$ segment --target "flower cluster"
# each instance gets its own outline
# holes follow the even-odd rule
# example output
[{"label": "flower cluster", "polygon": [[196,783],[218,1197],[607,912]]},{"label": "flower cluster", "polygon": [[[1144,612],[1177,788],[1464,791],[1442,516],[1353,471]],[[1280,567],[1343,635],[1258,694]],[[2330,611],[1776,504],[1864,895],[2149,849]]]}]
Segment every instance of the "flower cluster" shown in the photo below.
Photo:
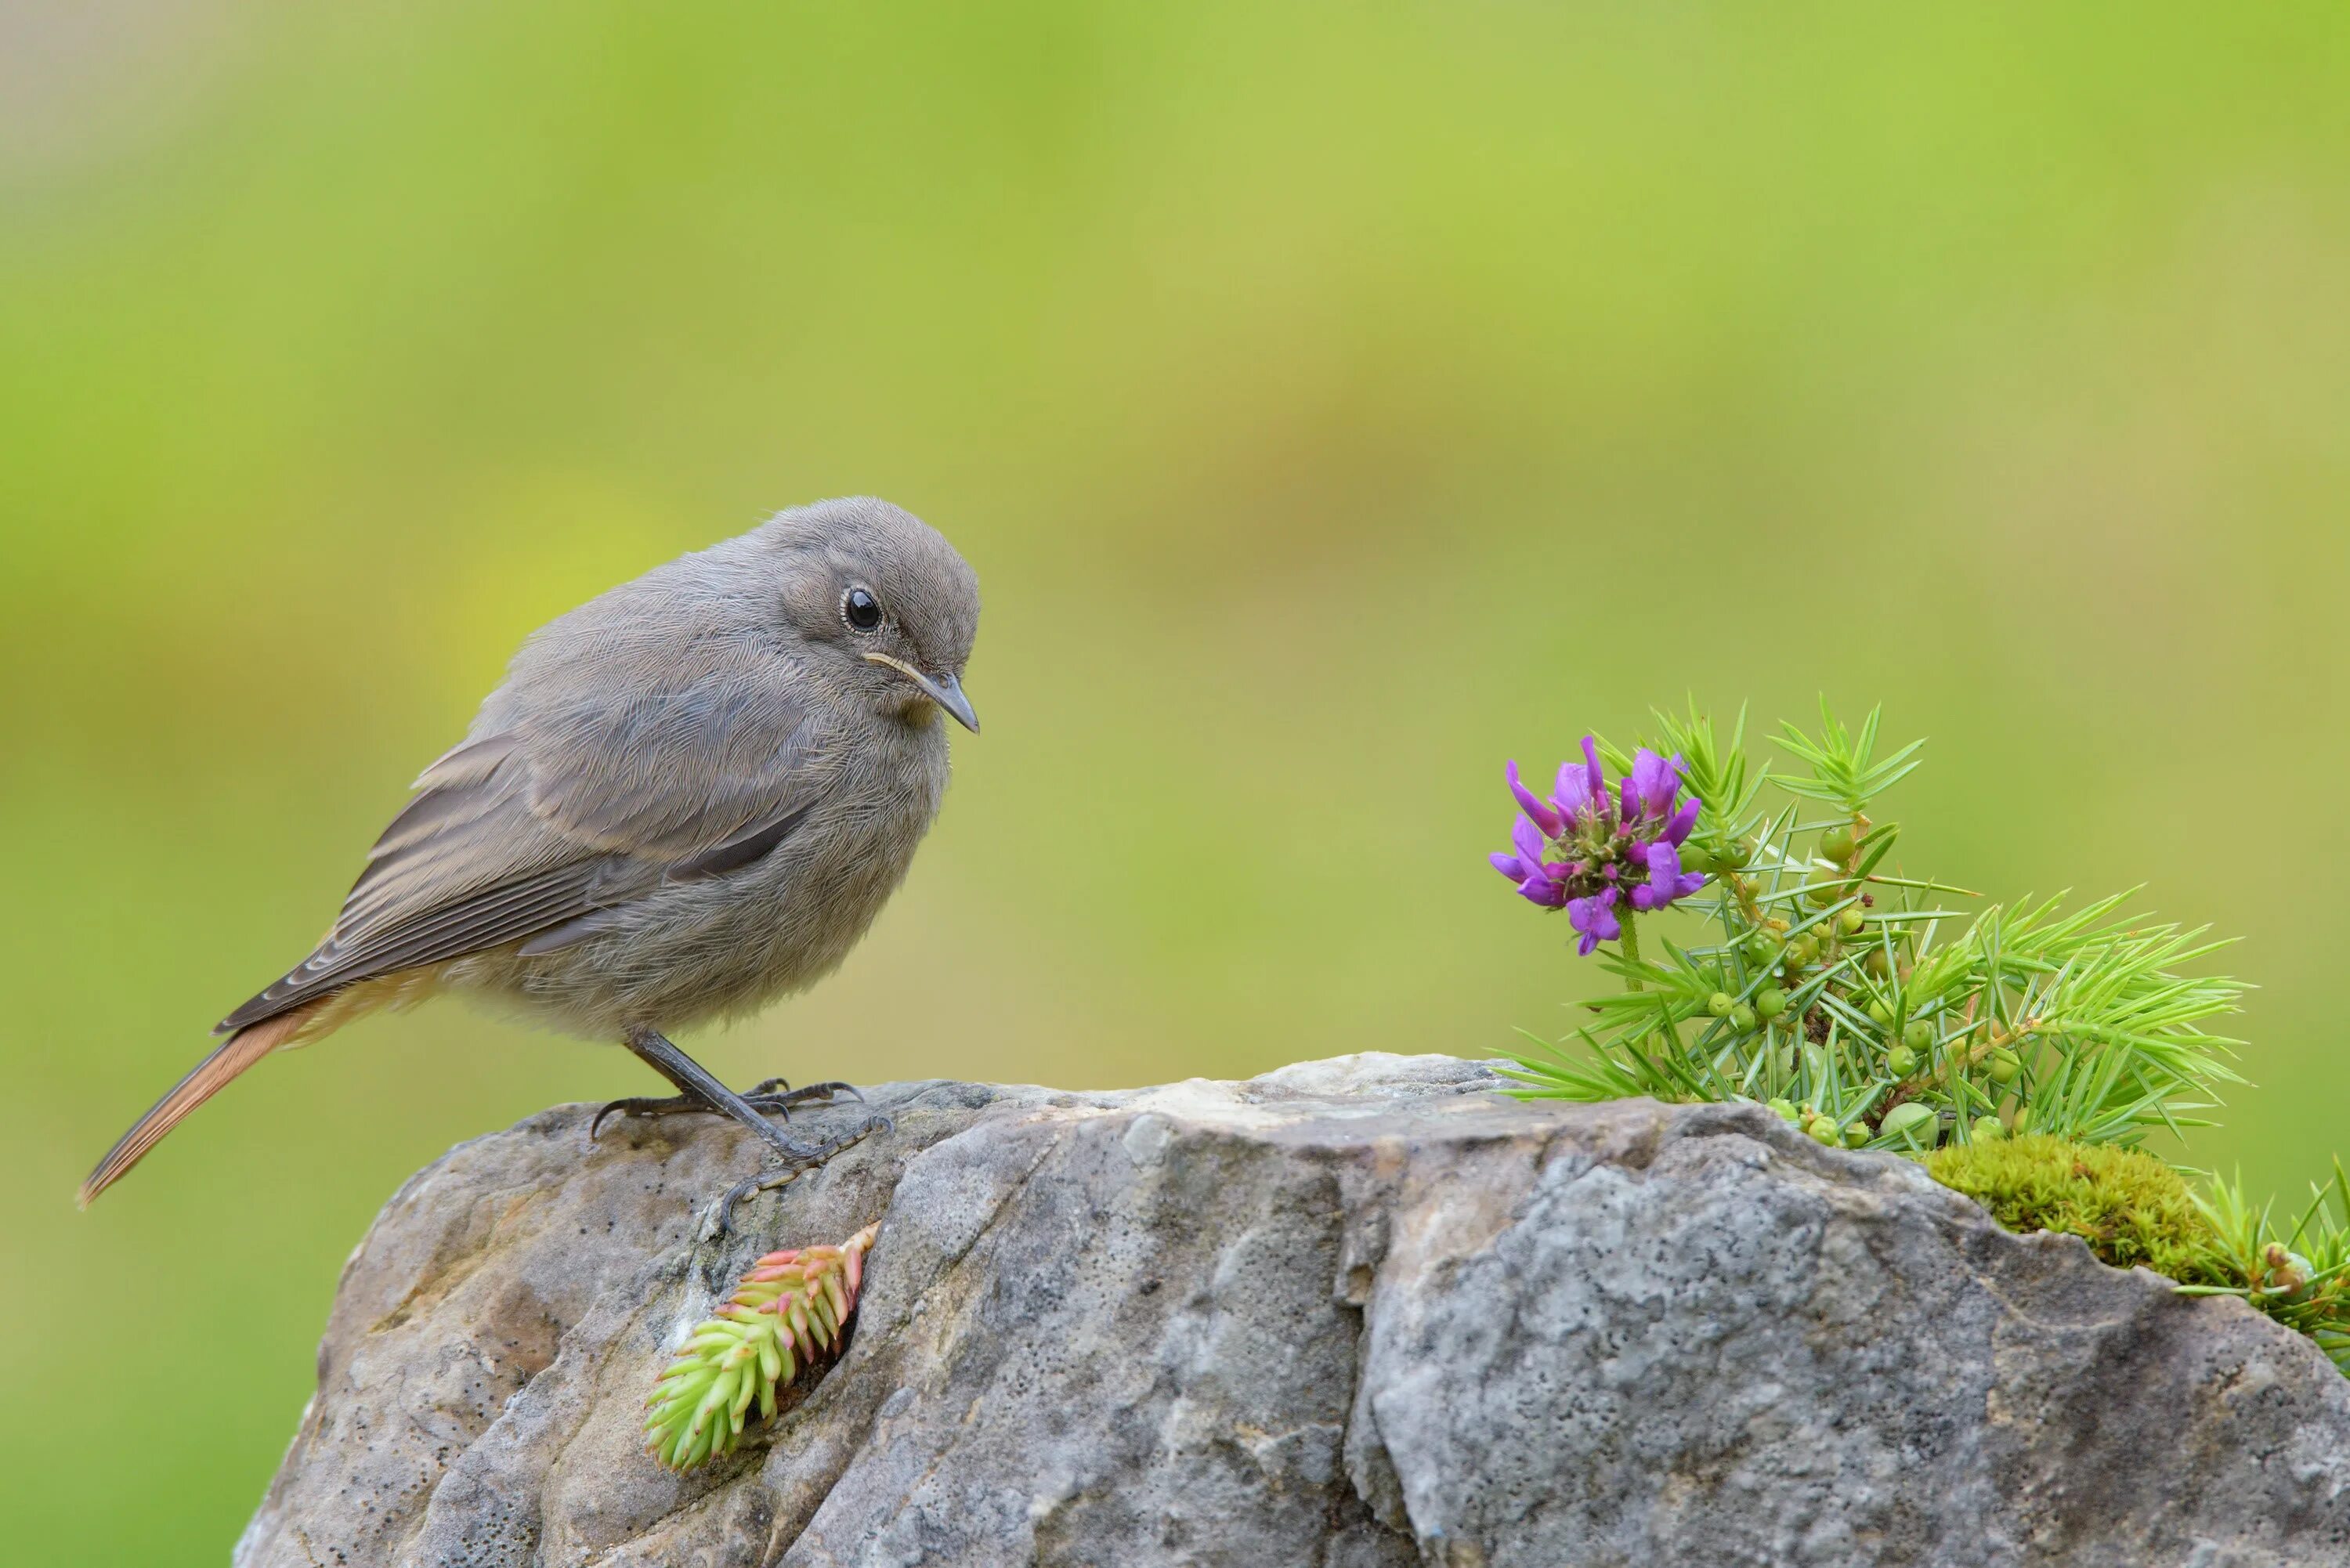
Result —
[{"label": "flower cluster", "polygon": [[649,1448],[665,1465],[682,1471],[733,1449],[740,1440],[754,1397],[763,1419],[775,1416],[776,1386],[793,1380],[804,1366],[838,1351],[843,1329],[856,1309],[864,1259],[878,1232],[878,1224],[866,1227],[839,1246],[821,1245],[765,1254],[746,1273],[727,1303],[697,1326],[657,1383],[648,1403]]},{"label": "flower cluster", "polygon": [[1693,794],[1682,801],[1683,763],[1642,748],[1613,793],[1607,787],[1596,741],[1588,734],[1582,741],[1583,760],[1561,764],[1553,795],[1540,796],[1523,782],[1514,761],[1506,765],[1506,778],[1522,813],[1512,828],[1514,853],[1492,855],[1490,862],[1530,901],[1547,909],[1565,909],[1579,937],[1578,952],[1588,956],[1600,941],[1623,936],[1621,907],[1643,913],[1660,910],[1705,885],[1705,874],[1683,871],[1679,851],[1697,822],[1701,804]]},{"label": "flower cluster", "polygon": [[[1506,770],[1519,810],[1512,851],[1491,858],[1529,902],[1569,911],[1586,955],[1606,940],[1622,991],[1581,1001],[1573,1030],[1555,1044],[1536,1039],[1502,1070],[1523,1097],[1590,1103],[1642,1096],[1666,1102],[1764,1105],[1818,1144],[1921,1158],[1937,1180],[1979,1199],[2012,1230],[2073,1231],[2116,1267],[2157,1266],[2189,1294],[2230,1294],[2308,1337],[2350,1374],[2350,1169],[2340,1162],[2298,1213],[2249,1201],[2240,1185],[2210,1177],[2196,1187],[2137,1144],[2199,1126],[2230,1083],[2237,1041],[2212,1032],[2213,1020],[2241,1010],[2241,982],[2191,971],[2218,944],[2198,929],[2123,916],[2123,895],[2068,909],[2055,897],[1991,906],[1967,919],[1953,901],[1979,896],[1890,864],[1900,825],[1871,816],[1879,798],[1919,765],[1919,741],[1879,752],[1879,712],[1849,728],[1823,703],[1816,731],[1784,722],[1773,739],[1793,765],[1761,769],[1745,751],[1745,714],[1724,737],[1701,711],[1657,715],[1653,740],[1633,755],[1589,739],[1545,796]],[[1674,904],[1712,882],[1683,938],[1644,958],[1638,915]]]}]

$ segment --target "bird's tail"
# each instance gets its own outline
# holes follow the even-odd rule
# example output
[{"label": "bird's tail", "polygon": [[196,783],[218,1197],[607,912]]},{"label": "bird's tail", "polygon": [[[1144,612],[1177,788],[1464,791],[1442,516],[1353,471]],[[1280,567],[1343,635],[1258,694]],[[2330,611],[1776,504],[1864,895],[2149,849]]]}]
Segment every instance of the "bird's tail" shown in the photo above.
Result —
[{"label": "bird's tail", "polygon": [[318,1003],[314,1002],[245,1027],[227,1038],[167,1093],[113,1145],[81,1185],[77,1202],[85,1208],[101,1192],[123,1176],[178,1123],[238,1075],[274,1051],[292,1043]]}]

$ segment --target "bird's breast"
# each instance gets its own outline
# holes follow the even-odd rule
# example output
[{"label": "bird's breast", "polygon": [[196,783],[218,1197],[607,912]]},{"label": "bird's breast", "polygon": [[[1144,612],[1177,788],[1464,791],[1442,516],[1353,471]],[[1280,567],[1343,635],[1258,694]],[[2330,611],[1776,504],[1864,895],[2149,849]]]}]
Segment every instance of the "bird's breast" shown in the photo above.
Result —
[{"label": "bird's breast", "polygon": [[717,877],[660,885],[629,904],[611,910],[597,936],[555,952],[483,966],[473,983],[503,993],[586,1034],[612,1036],[639,1025],[675,1029],[709,1017],[741,1013],[816,981],[842,962],[900,884],[942,801],[948,775],[943,735],[931,731],[886,736],[841,761],[800,823],[761,859]]}]

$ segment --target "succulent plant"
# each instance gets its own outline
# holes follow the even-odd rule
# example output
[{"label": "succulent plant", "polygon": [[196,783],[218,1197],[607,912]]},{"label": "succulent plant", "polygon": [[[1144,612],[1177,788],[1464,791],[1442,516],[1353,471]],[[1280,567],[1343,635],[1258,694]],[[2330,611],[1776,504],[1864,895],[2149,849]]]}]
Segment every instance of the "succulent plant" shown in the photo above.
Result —
[{"label": "succulent plant", "polygon": [[842,1243],[775,1251],[759,1258],[712,1316],[695,1325],[648,1397],[649,1451],[671,1469],[684,1470],[732,1450],[740,1443],[754,1402],[763,1421],[775,1416],[777,1387],[792,1383],[806,1368],[839,1353],[844,1331],[857,1306],[865,1258],[878,1233],[878,1223],[862,1229]]}]

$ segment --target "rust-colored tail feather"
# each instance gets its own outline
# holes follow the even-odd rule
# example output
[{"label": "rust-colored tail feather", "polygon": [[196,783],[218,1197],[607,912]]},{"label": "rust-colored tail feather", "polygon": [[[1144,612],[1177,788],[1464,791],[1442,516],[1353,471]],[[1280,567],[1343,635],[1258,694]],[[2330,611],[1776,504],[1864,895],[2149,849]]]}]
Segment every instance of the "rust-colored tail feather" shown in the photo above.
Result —
[{"label": "rust-colored tail feather", "polygon": [[77,1200],[82,1208],[124,1175],[175,1126],[232,1080],[296,1035],[317,1002],[249,1025],[225,1040],[172,1088],[116,1142],[81,1185]]}]

